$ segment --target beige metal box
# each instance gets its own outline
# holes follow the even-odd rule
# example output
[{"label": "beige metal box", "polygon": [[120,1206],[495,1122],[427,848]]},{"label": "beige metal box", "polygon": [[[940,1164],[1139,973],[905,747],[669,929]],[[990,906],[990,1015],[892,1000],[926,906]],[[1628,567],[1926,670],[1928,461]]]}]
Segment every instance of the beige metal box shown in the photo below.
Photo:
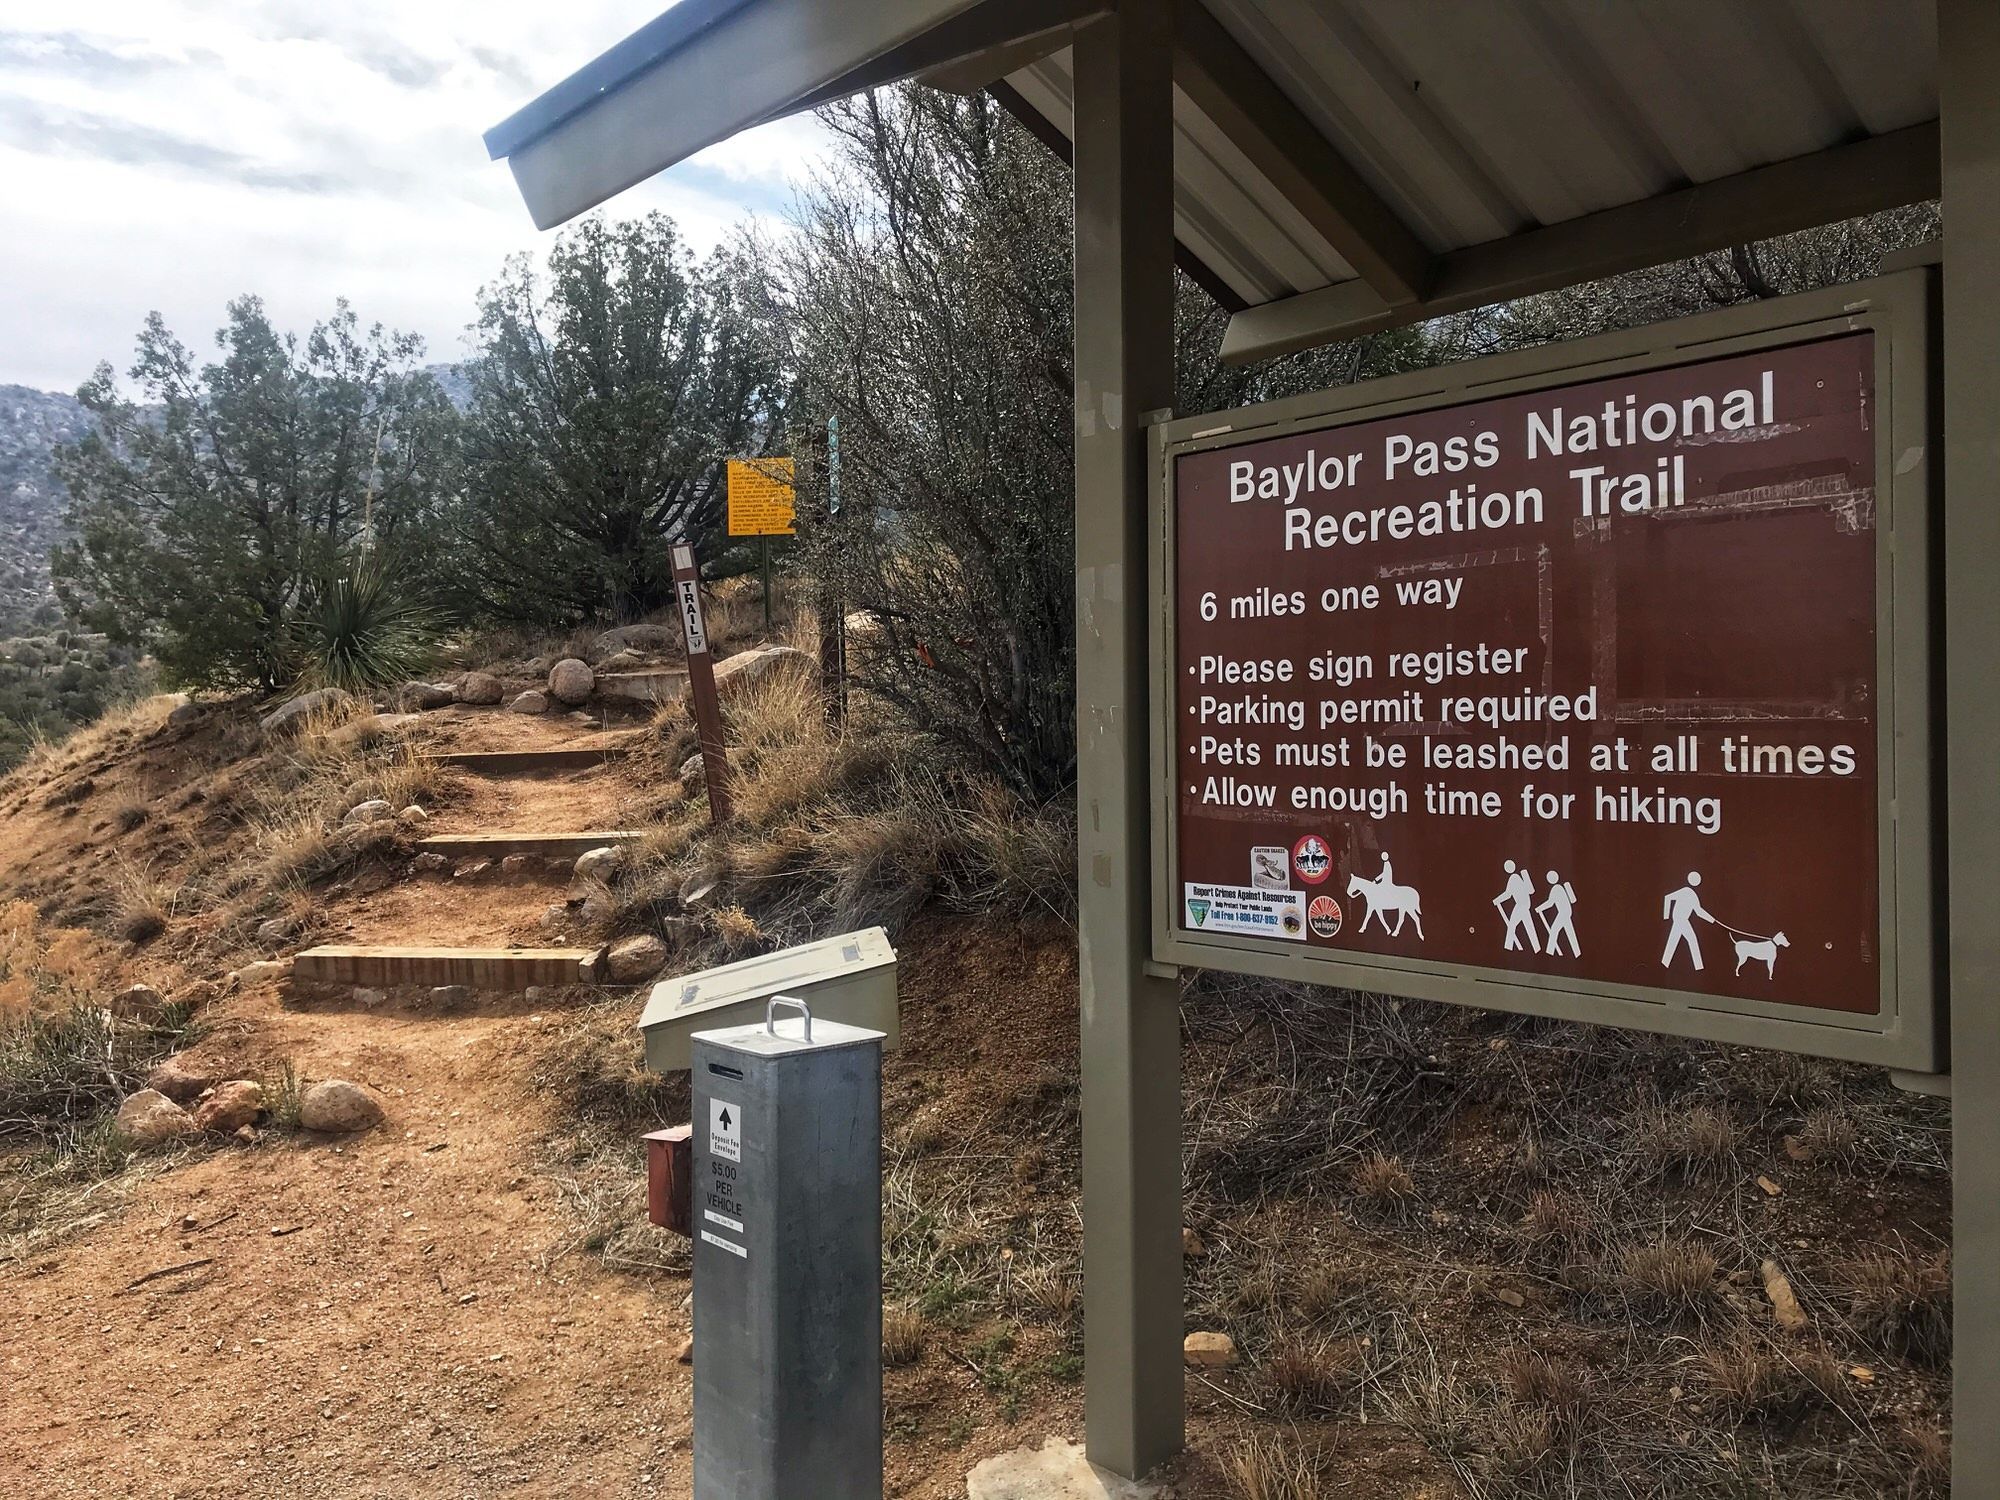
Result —
[{"label": "beige metal box", "polygon": [[883,928],[872,927],[655,984],[640,1019],[647,1068],[661,1073],[690,1067],[690,1035],[697,1030],[711,1030],[763,1021],[766,1001],[779,993],[806,1001],[815,1018],[883,1032],[885,1050],[896,1048],[899,1039],[895,952]]}]

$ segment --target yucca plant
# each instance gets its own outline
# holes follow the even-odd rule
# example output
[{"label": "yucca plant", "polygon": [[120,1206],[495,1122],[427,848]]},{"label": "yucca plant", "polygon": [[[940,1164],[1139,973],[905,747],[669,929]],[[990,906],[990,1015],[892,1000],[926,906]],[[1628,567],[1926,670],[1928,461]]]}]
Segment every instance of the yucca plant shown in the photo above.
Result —
[{"label": "yucca plant", "polygon": [[439,627],[437,616],[425,600],[381,565],[364,559],[345,574],[329,578],[315,600],[303,607],[293,622],[290,642],[298,660],[300,685],[366,692],[405,681],[422,671],[434,649]]}]

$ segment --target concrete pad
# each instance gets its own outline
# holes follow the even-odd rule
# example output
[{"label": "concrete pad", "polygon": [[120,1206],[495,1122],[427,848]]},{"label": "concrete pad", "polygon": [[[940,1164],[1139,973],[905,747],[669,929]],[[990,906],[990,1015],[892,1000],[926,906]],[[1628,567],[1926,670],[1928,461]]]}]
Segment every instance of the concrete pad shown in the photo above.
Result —
[{"label": "concrete pad", "polygon": [[1022,1448],[981,1461],[967,1476],[967,1500],[1150,1500],[1159,1494],[1157,1487],[1124,1479],[1089,1463],[1081,1446],[1051,1435],[1039,1450]]}]

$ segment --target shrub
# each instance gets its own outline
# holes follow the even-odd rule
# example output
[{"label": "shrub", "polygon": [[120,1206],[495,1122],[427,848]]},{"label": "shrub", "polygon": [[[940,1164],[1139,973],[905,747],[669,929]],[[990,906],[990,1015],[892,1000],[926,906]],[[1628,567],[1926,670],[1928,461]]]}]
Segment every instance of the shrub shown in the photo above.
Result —
[{"label": "shrub", "polygon": [[363,694],[419,676],[435,650],[437,618],[406,585],[381,566],[364,561],[325,583],[317,599],[295,616],[289,636],[302,685],[334,687]]}]

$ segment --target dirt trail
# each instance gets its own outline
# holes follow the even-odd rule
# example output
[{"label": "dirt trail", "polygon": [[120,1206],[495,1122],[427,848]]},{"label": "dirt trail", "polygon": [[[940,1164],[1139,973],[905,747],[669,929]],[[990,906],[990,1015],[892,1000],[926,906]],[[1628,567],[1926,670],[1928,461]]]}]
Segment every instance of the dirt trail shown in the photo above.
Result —
[{"label": "dirt trail", "polygon": [[[687,1327],[683,1283],[613,1276],[569,1242],[570,1230],[534,1158],[551,1120],[527,1084],[527,1060],[555,1018],[512,1012],[426,1017],[345,1009],[286,1009],[266,990],[218,1006],[217,1024],[254,1033],[259,1053],[294,1058],[305,1077],[350,1076],[382,1092],[390,1123],[360,1138],[278,1140],[220,1152],[150,1182],[126,1211],[95,1232],[4,1278],[6,1422],[0,1425],[0,1493],[27,1495],[313,1496],[687,1494],[690,1377],[672,1356]],[[342,901],[329,914],[358,933],[437,943],[504,941],[554,896],[553,884],[460,888],[436,880]],[[441,828],[573,827],[614,822],[620,784],[610,770],[494,779],[438,821]],[[466,711],[441,724],[440,740],[473,749],[570,742],[581,726]],[[208,1263],[125,1290],[142,1275],[197,1259]]]}]

